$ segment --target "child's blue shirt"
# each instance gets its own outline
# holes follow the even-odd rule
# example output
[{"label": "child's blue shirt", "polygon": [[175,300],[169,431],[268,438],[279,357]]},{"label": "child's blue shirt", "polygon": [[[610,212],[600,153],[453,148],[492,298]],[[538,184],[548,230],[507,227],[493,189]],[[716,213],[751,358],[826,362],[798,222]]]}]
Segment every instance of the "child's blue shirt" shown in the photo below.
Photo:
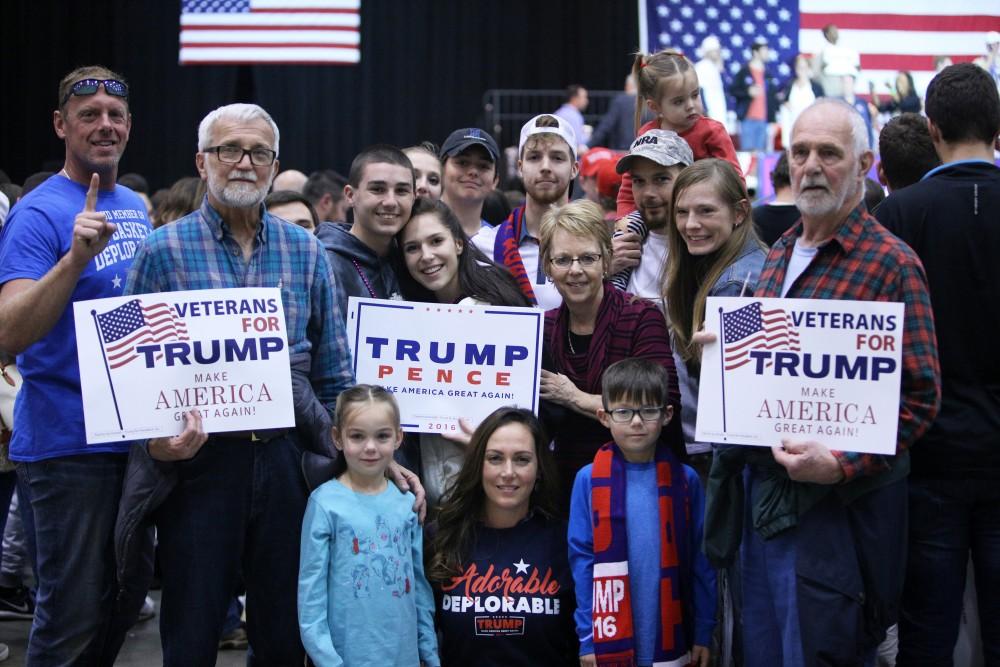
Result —
[{"label": "child's blue shirt", "polygon": [[[657,556],[660,552],[655,462],[644,464],[626,463],[627,490],[626,497],[626,526],[628,542],[629,583],[637,664],[652,664],[659,611],[658,606],[659,573]],[[572,492],[568,532],[569,558],[575,586],[577,608],[574,617],[580,642],[580,656],[594,653],[592,616],[593,570],[594,561],[591,498],[592,465],[587,465],[577,473]],[[701,550],[704,520],[704,491],[696,472],[688,466],[683,465],[691,500],[690,542],[693,546],[693,572],[681,575],[693,577],[694,645],[710,646],[716,612],[716,573]]]},{"label": "child's blue shirt", "polygon": [[358,494],[334,479],[318,487],[310,496],[303,521],[298,598],[299,629],[307,653],[319,667],[332,667],[371,664],[399,667],[418,667],[422,660],[428,667],[440,667],[433,623],[433,596],[423,571],[421,527],[412,509],[413,494],[404,494],[390,483],[379,495]]}]

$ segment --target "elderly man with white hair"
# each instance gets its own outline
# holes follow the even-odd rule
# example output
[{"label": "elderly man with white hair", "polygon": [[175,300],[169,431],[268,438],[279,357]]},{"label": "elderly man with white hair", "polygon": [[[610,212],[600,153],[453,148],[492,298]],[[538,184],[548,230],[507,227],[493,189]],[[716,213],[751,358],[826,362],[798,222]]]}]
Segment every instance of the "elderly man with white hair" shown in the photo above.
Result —
[{"label": "elderly man with white hair", "polygon": [[[770,449],[728,448],[717,453],[710,479],[706,526],[706,552],[718,562],[732,556],[741,537],[745,665],[751,667],[781,665],[862,665],[871,660],[885,630],[896,621],[905,561],[908,447],[930,427],[940,403],[940,377],[930,300],[923,268],[915,253],[874,219],[863,205],[864,179],[872,163],[864,122],[854,109],[840,100],[822,99],[805,110],[794,125],[789,154],[793,195],[803,217],[773,245],[762,270],[755,296],[905,302],[903,327],[902,373],[896,455],[890,456],[833,451],[821,441],[784,439]],[[731,481],[743,475],[747,485],[740,495]],[[742,536],[732,520],[734,514],[744,517]]]},{"label": "elderly man with white hair", "polygon": [[[195,162],[200,175],[207,183],[207,196],[200,209],[152,233],[137,254],[126,284],[126,294],[241,287],[280,287],[294,376],[297,357],[306,357],[305,388],[293,379],[297,429],[221,433],[206,437],[196,413],[187,423],[197,425],[172,438],[154,438],[137,446],[150,458],[173,469],[176,481],[152,516],[157,528],[162,581],[161,639],[165,666],[213,665],[227,609],[242,579],[247,591],[247,631],[253,664],[284,665],[303,664],[304,653],[299,636],[296,607],[300,527],[308,495],[300,465],[303,449],[317,447],[303,431],[319,432],[320,449],[329,447],[329,420],[340,392],[355,383],[341,312],[344,300],[334,283],[323,245],[305,229],[269,214],[263,203],[278,167],[279,130],[267,112],[255,104],[231,104],[209,113],[200,124]],[[299,399],[322,406],[308,414],[316,424],[304,424]]]}]

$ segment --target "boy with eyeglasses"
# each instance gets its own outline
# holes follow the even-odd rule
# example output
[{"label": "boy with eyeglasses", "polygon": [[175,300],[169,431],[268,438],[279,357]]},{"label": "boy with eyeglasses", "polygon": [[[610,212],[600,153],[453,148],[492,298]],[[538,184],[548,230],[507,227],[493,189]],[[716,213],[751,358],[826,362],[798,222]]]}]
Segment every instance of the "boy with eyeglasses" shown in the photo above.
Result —
[{"label": "boy with eyeglasses", "polygon": [[701,551],[705,495],[696,472],[679,461],[659,435],[674,413],[668,402],[669,373],[660,365],[645,359],[629,358],[610,365],[603,375],[600,422],[611,431],[613,441],[601,446],[592,464],[580,469],[573,484],[568,535],[570,561],[578,604],[574,616],[580,643],[580,665],[614,664],[646,666],[655,664],[708,666],[716,606],[716,574]]}]

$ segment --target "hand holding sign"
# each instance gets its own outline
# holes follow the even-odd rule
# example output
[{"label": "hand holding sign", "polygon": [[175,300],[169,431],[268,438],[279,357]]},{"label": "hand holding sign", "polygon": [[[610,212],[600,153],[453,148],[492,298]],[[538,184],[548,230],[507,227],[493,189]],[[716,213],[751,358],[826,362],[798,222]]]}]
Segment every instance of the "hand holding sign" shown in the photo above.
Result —
[{"label": "hand holding sign", "polygon": [[88,263],[105,248],[116,230],[116,226],[112,223],[107,222],[106,213],[97,211],[96,209],[100,179],[98,173],[93,173],[87,193],[84,208],[75,218],[72,243],[70,247],[69,254],[76,264],[83,266]]},{"label": "hand holding sign", "polygon": [[803,442],[793,442],[783,438],[781,447],[771,447],[776,462],[785,467],[791,479],[800,482],[810,482],[820,484],[835,484],[841,482],[844,478],[844,473],[838,461],[827,447],[821,443],[813,441]]},{"label": "hand holding sign", "polygon": [[189,412],[185,412],[183,416],[185,427],[181,434],[171,437],[151,438],[148,443],[148,450],[151,457],[156,460],[163,461],[171,461],[186,460],[195,456],[208,437],[204,429],[200,411],[196,409]]}]

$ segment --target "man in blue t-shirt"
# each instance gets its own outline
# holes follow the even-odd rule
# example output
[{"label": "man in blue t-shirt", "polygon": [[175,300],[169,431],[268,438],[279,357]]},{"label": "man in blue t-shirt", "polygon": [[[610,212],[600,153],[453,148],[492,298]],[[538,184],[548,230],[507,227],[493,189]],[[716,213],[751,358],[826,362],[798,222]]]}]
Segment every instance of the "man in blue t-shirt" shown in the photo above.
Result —
[{"label": "man in blue t-shirt", "polygon": [[24,382],[16,404],[10,458],[17,461],[23,500],[30,500],[35,519],[38,588],[35,613],[25,664],[111,664],[123,639],[125,628],[112,629],[111,617],[116,593],[113,555],[113,532],[129,443],[86,444],[72,302],[120,295],[136,250],[150,230],[143,201],[129,189],[116,183],[118,164],[127,143],[131,127],[127,86],[122,77],[101,65],[75,69],[60,81],[54,131],[65,143],[65,167],[23,198],[9,216],[0,236],[0,348],[15,354]]}]

